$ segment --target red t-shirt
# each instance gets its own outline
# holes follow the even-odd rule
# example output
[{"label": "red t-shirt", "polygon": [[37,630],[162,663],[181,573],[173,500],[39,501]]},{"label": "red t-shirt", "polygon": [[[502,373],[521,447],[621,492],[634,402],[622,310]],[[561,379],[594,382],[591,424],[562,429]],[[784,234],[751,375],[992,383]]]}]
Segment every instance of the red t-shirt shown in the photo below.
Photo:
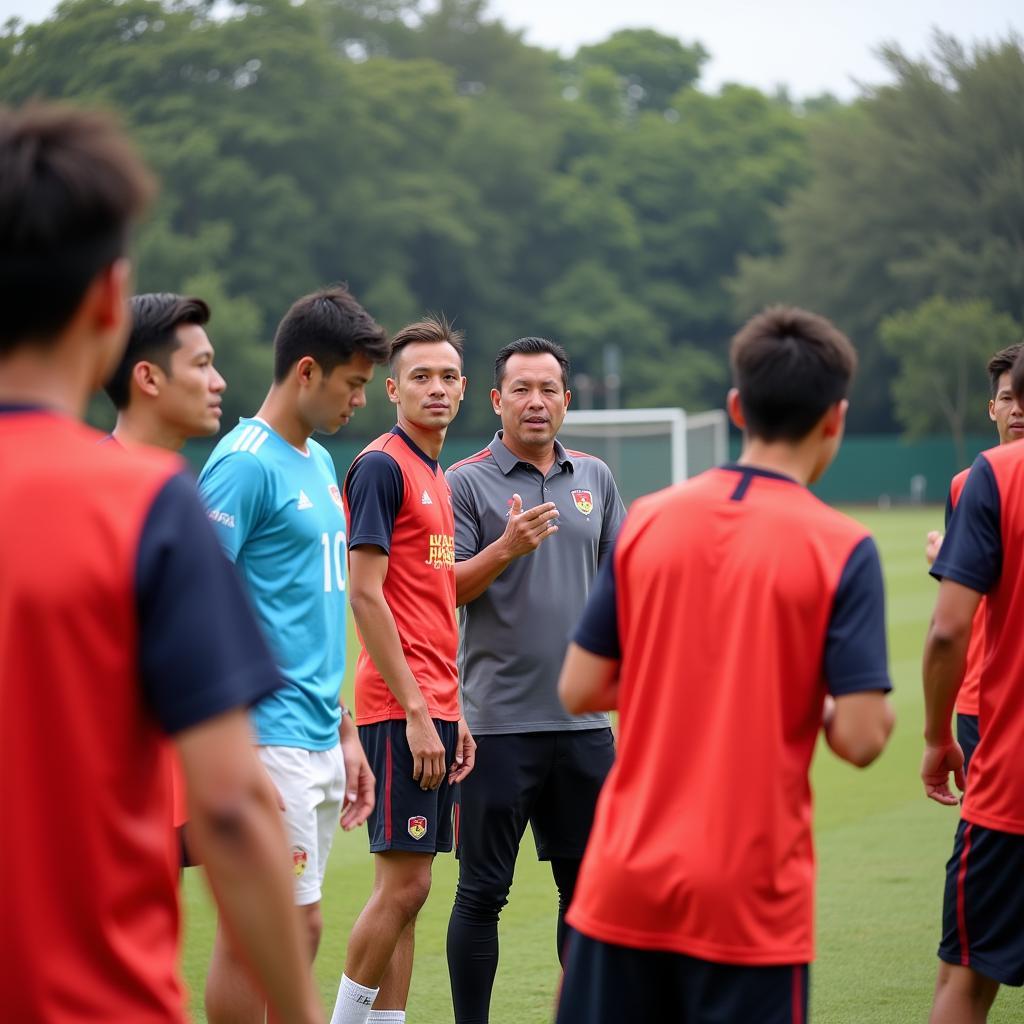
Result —
[{"label": "red t-shirt", "polygon": [[979,741],[970,765],[970,780],[962,807],[962,818],[972,823],[1003,832],[1024,835],[1024,771],[1020,768],[1024,747],[1024,645],[1019,642],[1019,627],[1024,611],[1024,448],[1017,444],[999,446],[980,454],[972,468],[954,511],[932,574],[941,579],[949,579],[985,595],[985,646],[979,686]]},{"label": "red t-shirt", "polygon": [[[977,716],[979,712],[979,688],[982,664],[985,647],[984,628],[985,614],[985,601],[983,597],[974,616],[964,676],[956,701],[956,713]],[[949,495],[947,523],[958,501],[970,470],[968,468],[956,475],[951,482]]]},{"label": "red t-shirt", "polygon": [[[423,695],[431,717],[456,722],[460,716],[456,659],[458,643],[454,548],[454,519],[450,489],[437,462],[429,458],[398,427],[369,444],[354,461],[346,479],[344,494],[350,549],[368,544],[382,548],[390,557],[383,593],[395,620],[404,655]],[[405,713],[362,645],[355,670],[356,721],[360,725],[405,717]]]},{"label": "red t-shirt", "polygon": [[722,467],[634,503],[620,532],[613,560],[602,569],[575,639],[587,651],[620,660],[618,757],[601,795],[568,921],[573,927],[601,941],[643,949],[672,951],[715,962],[750,965],[799,964],[813,959],[814,860],[808,771],[820,727],[825,695],[888,689],[881,571],[874,544],[864,527],[831,509],[790,478],[748,467]]},{"label": "red t-shirt", "polygon": [[225,561],[180,458],[158,451],[135,453],[97,444],[99,434],[70,419],[43,411],[0,409],[0,803],[4,818],[0,865],[0,1015],[6,1021],[110,1021],[152,1024],[184,1021],[183,992],[177,976],[179,850],[169,822],[172,814],[169,736],[233,708],[245,707],[281,684],[231,566]]}]

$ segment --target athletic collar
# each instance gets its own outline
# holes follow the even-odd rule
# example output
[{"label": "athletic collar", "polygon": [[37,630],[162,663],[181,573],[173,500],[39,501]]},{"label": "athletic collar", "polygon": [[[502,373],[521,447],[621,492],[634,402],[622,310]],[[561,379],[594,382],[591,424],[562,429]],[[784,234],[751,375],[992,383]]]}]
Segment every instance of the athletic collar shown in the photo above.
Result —
[{"label": "athletic collar", "polygon": [[[516,466],[521,464],[536,469],[533,464],[521,459],[513,453],[509,449],[503,442],[503,430],[498,430],[488,447],[497,465],[504,475],[508,476]],[[574,470],[574,462],[560,442],[555,438],[554,445],[555,462],[560,466],[567,464]]]},{"label": "athletic collar", "polygon": [[436,473],[439,467],[439,462],[426,454],[400,426],[396,425],[389,432],[402,438],[403,440],[418,457],[430,468],[432,472]]}]

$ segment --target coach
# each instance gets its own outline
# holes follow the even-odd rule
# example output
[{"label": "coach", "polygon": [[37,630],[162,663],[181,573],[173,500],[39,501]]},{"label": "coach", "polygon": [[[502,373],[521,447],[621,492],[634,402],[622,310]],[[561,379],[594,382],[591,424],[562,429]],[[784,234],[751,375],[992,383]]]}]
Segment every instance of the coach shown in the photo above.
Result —
[{"label": "coach", "polygon": [[562,346],[542,338],[523,338],[501,348],[496,358],[492,405],[503,426],[485,450],[451,467],[447,474],[454,503],[457,603],[462,607],[459,664],[464,715],[478,744],[475,772],[463,782],[455,816],[459,880],[448,932],[447,949],[456,1023],[486,1022],[498,959],[498,918],[508,896],[519,846],[528,821],[532,826],[539,859],[550,861],[558,894],[558,951],[561,958],[565,911],[571,901],[599,790],[614,758],[614,745],[607,714],[569,715],[559,702],[556,686],[569,635],[580,616],[599,565],[608,552],[625,512],[609,468],[597,458],[564,449],[556,438],[569,404],[569,360]]}]

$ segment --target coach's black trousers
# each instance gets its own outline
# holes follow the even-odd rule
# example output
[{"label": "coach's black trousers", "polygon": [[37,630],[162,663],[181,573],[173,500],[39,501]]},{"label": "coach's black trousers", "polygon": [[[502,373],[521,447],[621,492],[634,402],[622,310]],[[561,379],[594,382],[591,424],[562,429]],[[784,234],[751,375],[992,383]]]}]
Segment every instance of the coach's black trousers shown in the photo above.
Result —
[{"label": "coach's black trousers", "polygon": [[516,858],[527,823],[532,826],[539,859],[550,861],[558,894],[557,949],[560,961],[565,941],[564,915],[572,899],[600,788],[614,759],[614,745],[610,729],[478,736],[476,767],[461,785],[457,811],[456,850],[459,861],[459,880],[447,938],[447,952],[456,1024],[486,1024],[498,959],[498,922],[512,883]]}]

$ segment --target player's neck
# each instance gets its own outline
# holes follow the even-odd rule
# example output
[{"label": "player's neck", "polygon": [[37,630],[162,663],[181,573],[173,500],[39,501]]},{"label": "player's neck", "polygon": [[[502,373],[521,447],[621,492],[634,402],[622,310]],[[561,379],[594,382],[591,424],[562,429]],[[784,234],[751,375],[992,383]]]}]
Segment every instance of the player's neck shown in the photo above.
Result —
[{"label": "player's neck", "polygon": [[183,448],[186,438],[158,418],[130,408],[121,411],[118,416],[116,425],[112,433],[116,440],[126,447],[149,446],[177,452]]},{"label": "player's neck", "polygon": [[83,417],[92,388],[95,369],[82,359],[70,360],[56,357],[52,350],[37,350],[26,347],[17,351],[0,361],[0,404],[36,405],[68,414],[79,419]]},{"label": "player's neck", "polygon": [[806,442],[795,444],[788,442],[768,442],[758,438],[746,438],[738,464],[763,469],[790,477],[806,487],[820,463],[821,456],[817,445],[811,445]]},{"label": "player's neck", "polygon": [[308,440],[312,433],[312,429],[299,414],[296,405],[283,390],[275,385],[271,388],[254,418],[262,420],[289,444],[305,454],[308,450]]},{"label": "player's neck", "polygon": [[398,419],[398,425],[421,450],[433,460],[438,462],[446,434],[447,427],[436,429],[426,429],[411,422],[399,412]]}]

